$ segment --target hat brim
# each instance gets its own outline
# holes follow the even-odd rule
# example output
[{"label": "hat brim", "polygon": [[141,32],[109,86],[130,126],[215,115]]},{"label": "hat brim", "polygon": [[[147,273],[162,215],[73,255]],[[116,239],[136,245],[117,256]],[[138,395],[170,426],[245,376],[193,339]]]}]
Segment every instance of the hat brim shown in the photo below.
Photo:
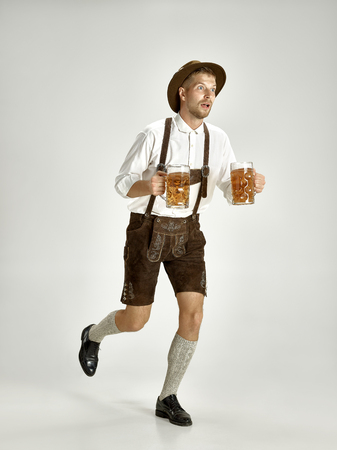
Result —
[{"label": "hat brim", "polygon": [[180,107],[179,87],[182,85],[184,80],[194,71],[200,68],[204,67],[208,67],[215,73],[216,77],[216,96],[220,93],[226,81],[226,75],[225,71],[221,66],[214,63],[206,62],[199,62],[191,64],[183,68],[174,74],[168,86],[167,93],[168,101],[170,106],[173,111],[177,113],[179,111]]}]

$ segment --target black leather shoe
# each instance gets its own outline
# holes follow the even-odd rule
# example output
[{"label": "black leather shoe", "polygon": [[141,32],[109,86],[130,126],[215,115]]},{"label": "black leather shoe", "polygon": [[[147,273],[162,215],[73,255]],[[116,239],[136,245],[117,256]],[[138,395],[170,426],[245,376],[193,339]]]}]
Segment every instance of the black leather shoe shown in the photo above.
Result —
[{"label": "black leather shoe", "polygon": [[157,417],[166,418],[173,424],[181,426],[188,426],[192,425],[192,421],[190,415],[182,408],[177,399],[176,395],[171,395],[167,397],[160,401],[158,396],[155,413]]},{"label": "black leather shoe", "polygon": [[79,360],[82,368],[86,375],[92,377],[95,373],[97,368],[98,362],[98,353],[100,344],[89,340],[89,331],[93,325],[89,325],[89,326],[85,328],[82,332],[81,338],[82,342],[81,347],[79,353]]}]

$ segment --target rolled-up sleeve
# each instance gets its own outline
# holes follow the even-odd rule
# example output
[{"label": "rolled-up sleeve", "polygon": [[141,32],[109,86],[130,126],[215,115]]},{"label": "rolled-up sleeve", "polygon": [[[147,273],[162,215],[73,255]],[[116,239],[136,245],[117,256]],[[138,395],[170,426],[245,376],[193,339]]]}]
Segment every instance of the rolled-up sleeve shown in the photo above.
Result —
[{"label": "rolled-up sleeve", "polygon": [[142,179],[142,174],[148,167],[152,151],[153,143],[150,135],[144,132],[138,134],[134,143],[127,155],[123,164],[115,180],[115,188],[118,194],[125,198],[129,198],[127,194],[134,183]]}]

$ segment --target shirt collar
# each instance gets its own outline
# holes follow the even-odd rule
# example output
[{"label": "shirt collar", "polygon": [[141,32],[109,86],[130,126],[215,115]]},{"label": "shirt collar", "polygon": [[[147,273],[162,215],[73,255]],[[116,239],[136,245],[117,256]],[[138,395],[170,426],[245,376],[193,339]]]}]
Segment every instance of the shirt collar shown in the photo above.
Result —
[{"label": "shirt collar", "polygon": [[189,133],[194,132],[197,134],[202,133],[203,131],[203,123],[195,130],[192,129],[181,117],[179,113],[178,113],[174,119],[178,129],[180,132]]}]

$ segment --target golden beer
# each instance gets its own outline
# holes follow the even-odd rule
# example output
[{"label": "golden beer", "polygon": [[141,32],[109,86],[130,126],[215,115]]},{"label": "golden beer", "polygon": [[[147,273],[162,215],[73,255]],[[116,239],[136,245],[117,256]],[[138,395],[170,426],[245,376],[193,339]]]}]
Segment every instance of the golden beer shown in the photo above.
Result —
[{"label": "golden beer", "polygon": [[190,174],[187,172],[172,172],[167,174],[166,183],[166,207],[171,208],[189,208],[190,179]]},{"label": "golden beer", "polygon": [[236,205],[254,204],[254,175],[253,168],[247,167],[242,167],[231,171],[231,178],[232,196],[233,198],[232,203]]}]

